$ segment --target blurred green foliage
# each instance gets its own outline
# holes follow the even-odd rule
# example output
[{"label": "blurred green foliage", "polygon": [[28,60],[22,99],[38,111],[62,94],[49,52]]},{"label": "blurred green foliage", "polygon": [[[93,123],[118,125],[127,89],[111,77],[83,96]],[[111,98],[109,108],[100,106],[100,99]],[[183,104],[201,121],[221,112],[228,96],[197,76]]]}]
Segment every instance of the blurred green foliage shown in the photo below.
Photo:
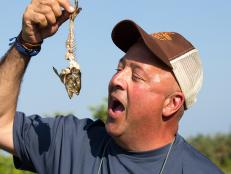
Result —
[{"label": "blurred green foliage", "polygon": [[230,133],[224,134],[208,135],[198,135],[194,137],[189,138],[188,141],[191,144],[197,149],[210,159],[212,161],[226,174],[231,174],[231,131]]},{"label": "blurred green foliage", "polygon": [[101,104],[95,106],[91,106],[90,109],[91,112],[94,119],[99,119],[103,121],[104,122],[106,122],[107,116],[107,100],[109,99],[105,98],[104,98]]},{"label": "blurred green foliage", "polygon": [[32,174],[32,173],[27,171],[23,171],[15,169],[13,162],[12,156],[5,154],[3,154],[0,150],[0,174]]}]

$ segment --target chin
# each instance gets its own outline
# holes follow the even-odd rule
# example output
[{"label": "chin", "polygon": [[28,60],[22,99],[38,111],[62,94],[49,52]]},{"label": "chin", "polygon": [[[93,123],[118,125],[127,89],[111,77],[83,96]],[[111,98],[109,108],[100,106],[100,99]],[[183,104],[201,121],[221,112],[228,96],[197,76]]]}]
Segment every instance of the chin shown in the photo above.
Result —
[{"label": "chin", "polygon": [[112,123],[108,121],[107,121],[105,125],[106,132],[111,136],[113,137],[117,137],[121,135],[122,133],[122,132],[117,125],[114,124],[116,123]]}]

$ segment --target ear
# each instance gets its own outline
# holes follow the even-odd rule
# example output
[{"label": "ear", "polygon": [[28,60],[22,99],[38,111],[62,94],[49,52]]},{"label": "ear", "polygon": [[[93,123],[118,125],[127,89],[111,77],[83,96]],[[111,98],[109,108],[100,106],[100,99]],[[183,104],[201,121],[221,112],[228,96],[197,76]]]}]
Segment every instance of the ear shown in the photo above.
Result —
[{"label": "ear", "polygon": [[182,92],[174,92],[174,93],[166,98],[164,104],[163,110],[162,112],[163,116],[168,117],[172,115],[179,110],[184,103],[184,96]]}]

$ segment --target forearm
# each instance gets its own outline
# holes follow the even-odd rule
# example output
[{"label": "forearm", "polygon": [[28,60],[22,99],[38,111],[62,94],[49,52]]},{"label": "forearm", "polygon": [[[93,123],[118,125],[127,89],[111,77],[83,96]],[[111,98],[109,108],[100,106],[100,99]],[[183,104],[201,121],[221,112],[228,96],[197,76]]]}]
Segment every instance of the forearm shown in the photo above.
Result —
[{"label": "forearm", "polygon": [[19,49],[23,54],[19,53],[13,46],[0,61],[0,148],[4,149],[14,154],[13,139],[13,124],[14,116],[16,111],[17,101],[20,89],[20,85],[25,71],[28,64],[31,58],[23,55],[26,54],[32,56],[38,54],[33,51],[39,51],[42,41],[56,33],[59,27],[69,18],[70,14],[74,12],[75,9],[71,6],[68,0],[38,0],[34,1],[32,0],[30,4],[27,7],[23,15],[22,29],[17,41],[21,45],[17,45]]},{"label": "forearm", "polygon": [[[0,148],[5,148],[3,149],[9,150],[8,149],[4,147],[12,147],[13,145],[12,134],[12,129],[9,129],[9,127],[12,127],[13,123],[14,115],[16,110],[18,95],[19,95],[21,80],[22,82],[23,75],[29,62],[30,58],[25,56],[21,54],[16,50],[14,46],[3,56],[3,57],[0,62]],[[4,138],[8,138],[9,141],[4,140],[6,139]],[[6,145],[6,142],[10,143]]]}]

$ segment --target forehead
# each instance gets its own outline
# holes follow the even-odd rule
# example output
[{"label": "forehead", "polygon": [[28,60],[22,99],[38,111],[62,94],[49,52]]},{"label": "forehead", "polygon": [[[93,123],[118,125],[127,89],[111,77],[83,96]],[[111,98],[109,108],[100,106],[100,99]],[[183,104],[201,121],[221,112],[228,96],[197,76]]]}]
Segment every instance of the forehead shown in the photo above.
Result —
[{"label": "forehead", "polygon": [[156,67],[161,68],[161,69],[169,71],[170,70],[168,66],[166,65],[153,54],[146,46],[142,40],[138,40],[135,44],[133,44],[127,52],[122,58],[120,61],[120,62],[127,61],[133,61],[142,64],[147,64],[152,65]]}]

